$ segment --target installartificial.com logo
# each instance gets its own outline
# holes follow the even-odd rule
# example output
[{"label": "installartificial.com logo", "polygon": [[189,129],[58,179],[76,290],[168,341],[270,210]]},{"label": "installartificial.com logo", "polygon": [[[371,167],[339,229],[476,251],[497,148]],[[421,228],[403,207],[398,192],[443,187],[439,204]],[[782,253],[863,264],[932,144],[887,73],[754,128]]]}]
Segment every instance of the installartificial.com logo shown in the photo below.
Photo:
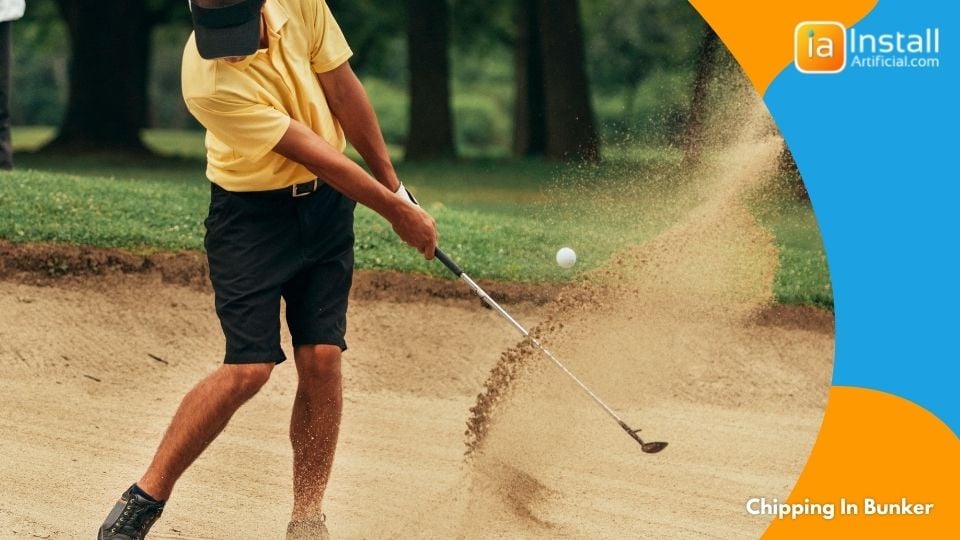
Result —
[{"label": "installartificial.com logo", "polygon": [[842,72],[846,65],[846,29],[843,24],[833,21],[805,21],[796,25],[794,33],[794,64],[799,72],[811,74],[826,74]]}]

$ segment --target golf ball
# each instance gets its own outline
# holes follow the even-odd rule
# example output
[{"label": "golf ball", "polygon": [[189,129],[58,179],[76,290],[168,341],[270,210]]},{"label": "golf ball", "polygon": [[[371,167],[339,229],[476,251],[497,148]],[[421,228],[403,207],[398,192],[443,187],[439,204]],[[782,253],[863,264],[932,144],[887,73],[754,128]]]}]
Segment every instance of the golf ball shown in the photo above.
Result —
[{"label": "golf ball", "polygon": [[556,253],[556,260],[558,265],[563,268],[571,268],[576,262],[576,253],[570,247],[563,247]]}]

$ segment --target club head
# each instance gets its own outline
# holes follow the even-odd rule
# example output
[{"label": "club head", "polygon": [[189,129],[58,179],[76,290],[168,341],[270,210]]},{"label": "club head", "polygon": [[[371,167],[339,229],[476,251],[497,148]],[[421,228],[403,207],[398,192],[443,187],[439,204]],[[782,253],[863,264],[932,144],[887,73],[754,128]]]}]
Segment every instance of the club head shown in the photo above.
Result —
[{"label": "club head", "polygon": [[641,445],[641,448],[644,453],[652,454],[660,452],[669,444],[665,442],[644,442],[639,435],[640,429],[633,429],[623,421],[620,421],[619,424],[635,441]]},{"label": "club head", "polygon": [[666,442],[649,442],[641,444],[641,448],[644,453],[654,454],[659,452],[663,450],[669,444]]}]

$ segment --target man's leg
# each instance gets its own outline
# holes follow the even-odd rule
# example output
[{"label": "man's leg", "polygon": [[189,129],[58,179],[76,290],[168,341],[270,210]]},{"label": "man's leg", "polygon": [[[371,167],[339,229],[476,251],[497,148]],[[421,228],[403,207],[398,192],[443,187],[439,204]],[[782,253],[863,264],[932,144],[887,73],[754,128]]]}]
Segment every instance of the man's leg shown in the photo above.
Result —
[{"label": "man's leg", "polygon": [[138,483],[140,488],[157,500],[168,499],[176,482],[183,473],[224,428],[236,410],[259,391],[269,378],[275,363],[259,363],[255,364],[224,364],[194,387],[183,399],[148,469]]},{"label": "man's leg", "polygon": [[341,348],[334,345],[303,345],[295,348],[295,359],[299,380],[291,421],[290,436],[293,448],[294,466],[294,502],[292,522],[320,519],[322,500],[329,479],[338,437],[342,406],[341,365]]}]

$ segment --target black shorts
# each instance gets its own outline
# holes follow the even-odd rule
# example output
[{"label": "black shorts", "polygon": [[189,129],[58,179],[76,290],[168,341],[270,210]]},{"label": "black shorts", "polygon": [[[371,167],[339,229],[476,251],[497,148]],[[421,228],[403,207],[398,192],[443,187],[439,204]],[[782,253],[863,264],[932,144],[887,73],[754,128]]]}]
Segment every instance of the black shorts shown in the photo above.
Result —
[{"label": "black shorts", "polygon": [[217,311],[226,340],[225,363],[279,363],[287,359],[280,345],[280,297],[286,302],[286,317],[294,345],[329,344],[345,349],[346,312],[354,262],[353,214],[356,203],[320,181],[313,193],[294,198],[291,189],[262,192],[229,192],[212,183],[211,200],[206,226],[205,244]]}]

